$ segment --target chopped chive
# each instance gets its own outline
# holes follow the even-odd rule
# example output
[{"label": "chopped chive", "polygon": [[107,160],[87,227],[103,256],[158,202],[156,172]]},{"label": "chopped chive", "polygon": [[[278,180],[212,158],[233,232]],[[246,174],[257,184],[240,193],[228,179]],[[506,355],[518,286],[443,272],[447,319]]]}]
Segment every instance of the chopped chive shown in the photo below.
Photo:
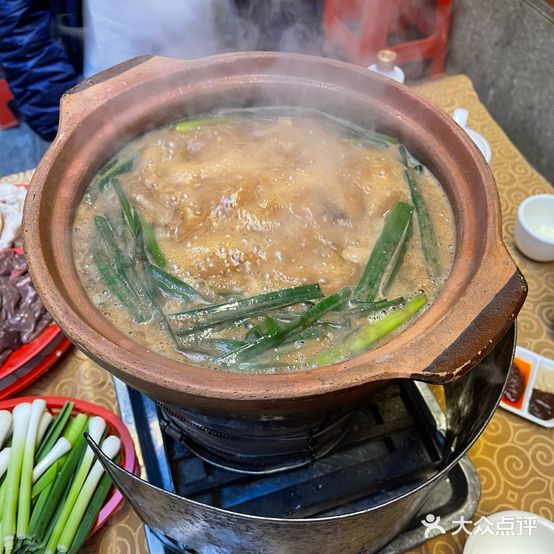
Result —
[{"label": "chopped chive", "polygon": [[341,343],[325,351],[318,354],[308,361],[308,365],[313,367],[331,364],[356,355],[369,349],[371,345],[397,328],[404,323],[419,311],[426,303],[428,298],[423,294],[418,294],[407,301],[404,306],[388,314],[378,321],[367,324],[345,337]]},{"label": "chopped chive", "polygon": [[168,315],[168,318],[172,321],[187,325],[177,330],[176,335],[188,334],[227,320],[235,320],[265,312],[273,308],[281,307],[301,302],[305,300],[317,299],[323,296],[319,284],[313,284],[274,291],[243,299]]},{"label": "chopped chive", "polygon": [[372,302],[375,298],[383,281],[388,282],[387,276],[393,272],[401,250],[413,212],[413,207],[403,202],[397,202],[385,220],[384,227],[373,249],[354,293],[353,300],[357,302]]},{"label": "chopped chive", "polygon": [[280,327],[275,332],[263,336],[226,355],[216,359],[216,363],[223,365],[229,365],[248,360],[257,355],[271,348],[279,345],[292,336],[309,327],[325,314],[336,309],[345,303],[350,296],[351,292],[350,288],[345,288],[325,298],[315,305],[307,309],[301,318]]}]

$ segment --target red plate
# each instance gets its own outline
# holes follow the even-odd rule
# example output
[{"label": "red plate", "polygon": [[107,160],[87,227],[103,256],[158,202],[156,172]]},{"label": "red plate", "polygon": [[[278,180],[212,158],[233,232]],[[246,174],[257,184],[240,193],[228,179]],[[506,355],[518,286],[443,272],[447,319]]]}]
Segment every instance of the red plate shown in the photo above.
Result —
[{"label": "red plate", "polygon": [[[66,402],[70,401],[74,403],[73,411],[104,418],[107,425],[107,433],[116,435],[121,439],[120,466],[126,470],[137,475],[139,472],[133,442],[128,430],[120,418],[108,410],[98,405],[77,399],[65,397],[34,397],[22,397],[0,401],[0,410],[6,409],[11,410],[18,404],[25,402],[31,402],[38,398],[42,398],[46,401],[47,409],[54,414],[57,414]],[[95,533],[120,506],[123,498],[120,492],[115,487],[99,513],[98,517],[92,530],[91,535]]]},{"label": "red plate", "polygon": [[[70,342],[64,337],[59,327],[52,322],[31,342],[23,345],[13,352],[9,356],[0,368],[0,399],[8,398],[32,382],[50,368],[64,351],[70,346]],[[19,254],[23,254],[23,250],[19,248],[2,249],[0,252],[13,251]],[[55,356],[53,351],[61,353]]]},{"label": "red plate", "polygon": [[60,332],[56,337],[41,350],[36,357],[29,362],[19,367],[3,377],[0,378],[0,401],[12,397],[21,390],[25,388],[36,380],[58,361],[65,351],[73,344]]}]

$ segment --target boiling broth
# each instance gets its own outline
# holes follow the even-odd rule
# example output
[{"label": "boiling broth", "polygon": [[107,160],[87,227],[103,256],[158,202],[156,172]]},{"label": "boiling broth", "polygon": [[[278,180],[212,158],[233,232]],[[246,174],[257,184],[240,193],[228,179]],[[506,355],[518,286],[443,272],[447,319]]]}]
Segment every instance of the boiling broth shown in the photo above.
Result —
[{"label": "boiling broth", "polygon": [[[367,135],[345,122],[294,113],[253,111],[169,125],[152,131],[132,142],[92,180],[77,210],[73,232],[73,251],[79,277],[93,304],[114,326],[150,350],[184,362],[230,370],[283,371],[313,366],[318,354],[336,346],[360,327],[379,320],[406,304],[404,300],[423,290],[429,305],[435,298],[451,270],[455,240],[453,217],[446,195],[432,173],[411,157],[403,160],[399,146],[376,135]],[[400,202],[412,205],[414,198],[405,178],[408,171],[416,186],[436,234],[438,273],[430,271],[423,251],[420,215],[414,211],[406,233],[405,249],[388,287],[381,286],[375,300],[400,298],[398,302],[375,311],[356,312],[355,301],[327,313],[313,325],[278,346],[239,363],[220,364],[221,357],[257,335],[272,331],[264,328],[268,315],[279,326],[298,319],[318,298],[229,321],[176,337],[182,330],[172,314],[308,284],[318,284],[326,297],[347,286],[354,290],[393,208]],[[129,266],[137,253],[130,228],[122,214],[121,193],[153,234],[166,264],[165,271],[199,291],[186,304],[163,291],[156,291],[151,318],[139,323],[108,285],[93,254],[101,242],[95,218],[105,218]],[[105,178],[111,169],[120,187],[120,195],[113,182]],[[155,252],[150,251],[143,262],[156,264]]]}]

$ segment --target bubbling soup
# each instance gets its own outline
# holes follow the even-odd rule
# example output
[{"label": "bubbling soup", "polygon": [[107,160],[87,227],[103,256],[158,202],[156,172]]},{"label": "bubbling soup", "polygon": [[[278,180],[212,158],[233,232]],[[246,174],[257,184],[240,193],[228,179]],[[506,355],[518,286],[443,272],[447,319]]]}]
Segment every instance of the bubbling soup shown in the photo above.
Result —
[{"label": "bubbling soup", "polygon": [[452,263],[455,240],[453,214],[446,196],[436,178],[395,139],[311,110],[258,108],[223,112],[179,122],[149,132],[130,143],[93,178],[76,212],[72,240],[75,263],[81,282],[93,304],[116,328],[150,350],[187,363],[230,371],[276,372],[310,368],[349,359],[384,343],[412,322],[433,302],[448,276]]}]

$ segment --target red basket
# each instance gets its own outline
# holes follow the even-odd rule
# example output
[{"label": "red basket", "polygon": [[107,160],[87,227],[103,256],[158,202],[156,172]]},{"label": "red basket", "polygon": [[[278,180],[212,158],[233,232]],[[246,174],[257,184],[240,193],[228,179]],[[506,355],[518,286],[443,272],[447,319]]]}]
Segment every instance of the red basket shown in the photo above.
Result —
[{"label": "red basket", "polygon": [[[41,398],[46,401],[47,409],[55,415],[59,412],[66,402],[70,401],[74,403],[73,411],[93,416],[100,416],[106,421],[108,433],[117,435],[121,439],[120,461],[119,465],[129,472],[138,475],[139,471],[132,439],[127,428],[120,418],[108,410],[98,405],[81,400],[65,397],[44,397],[35,396],[14,398],[8,400],[0,401],[0,410],[6,409],[11,410],[17,405],[24,402],[31,402],[36,399]],[[93,535],[121,505],[123,498],[119,490],[114,489],[100,511],[97,519],[89,537]]]}]

